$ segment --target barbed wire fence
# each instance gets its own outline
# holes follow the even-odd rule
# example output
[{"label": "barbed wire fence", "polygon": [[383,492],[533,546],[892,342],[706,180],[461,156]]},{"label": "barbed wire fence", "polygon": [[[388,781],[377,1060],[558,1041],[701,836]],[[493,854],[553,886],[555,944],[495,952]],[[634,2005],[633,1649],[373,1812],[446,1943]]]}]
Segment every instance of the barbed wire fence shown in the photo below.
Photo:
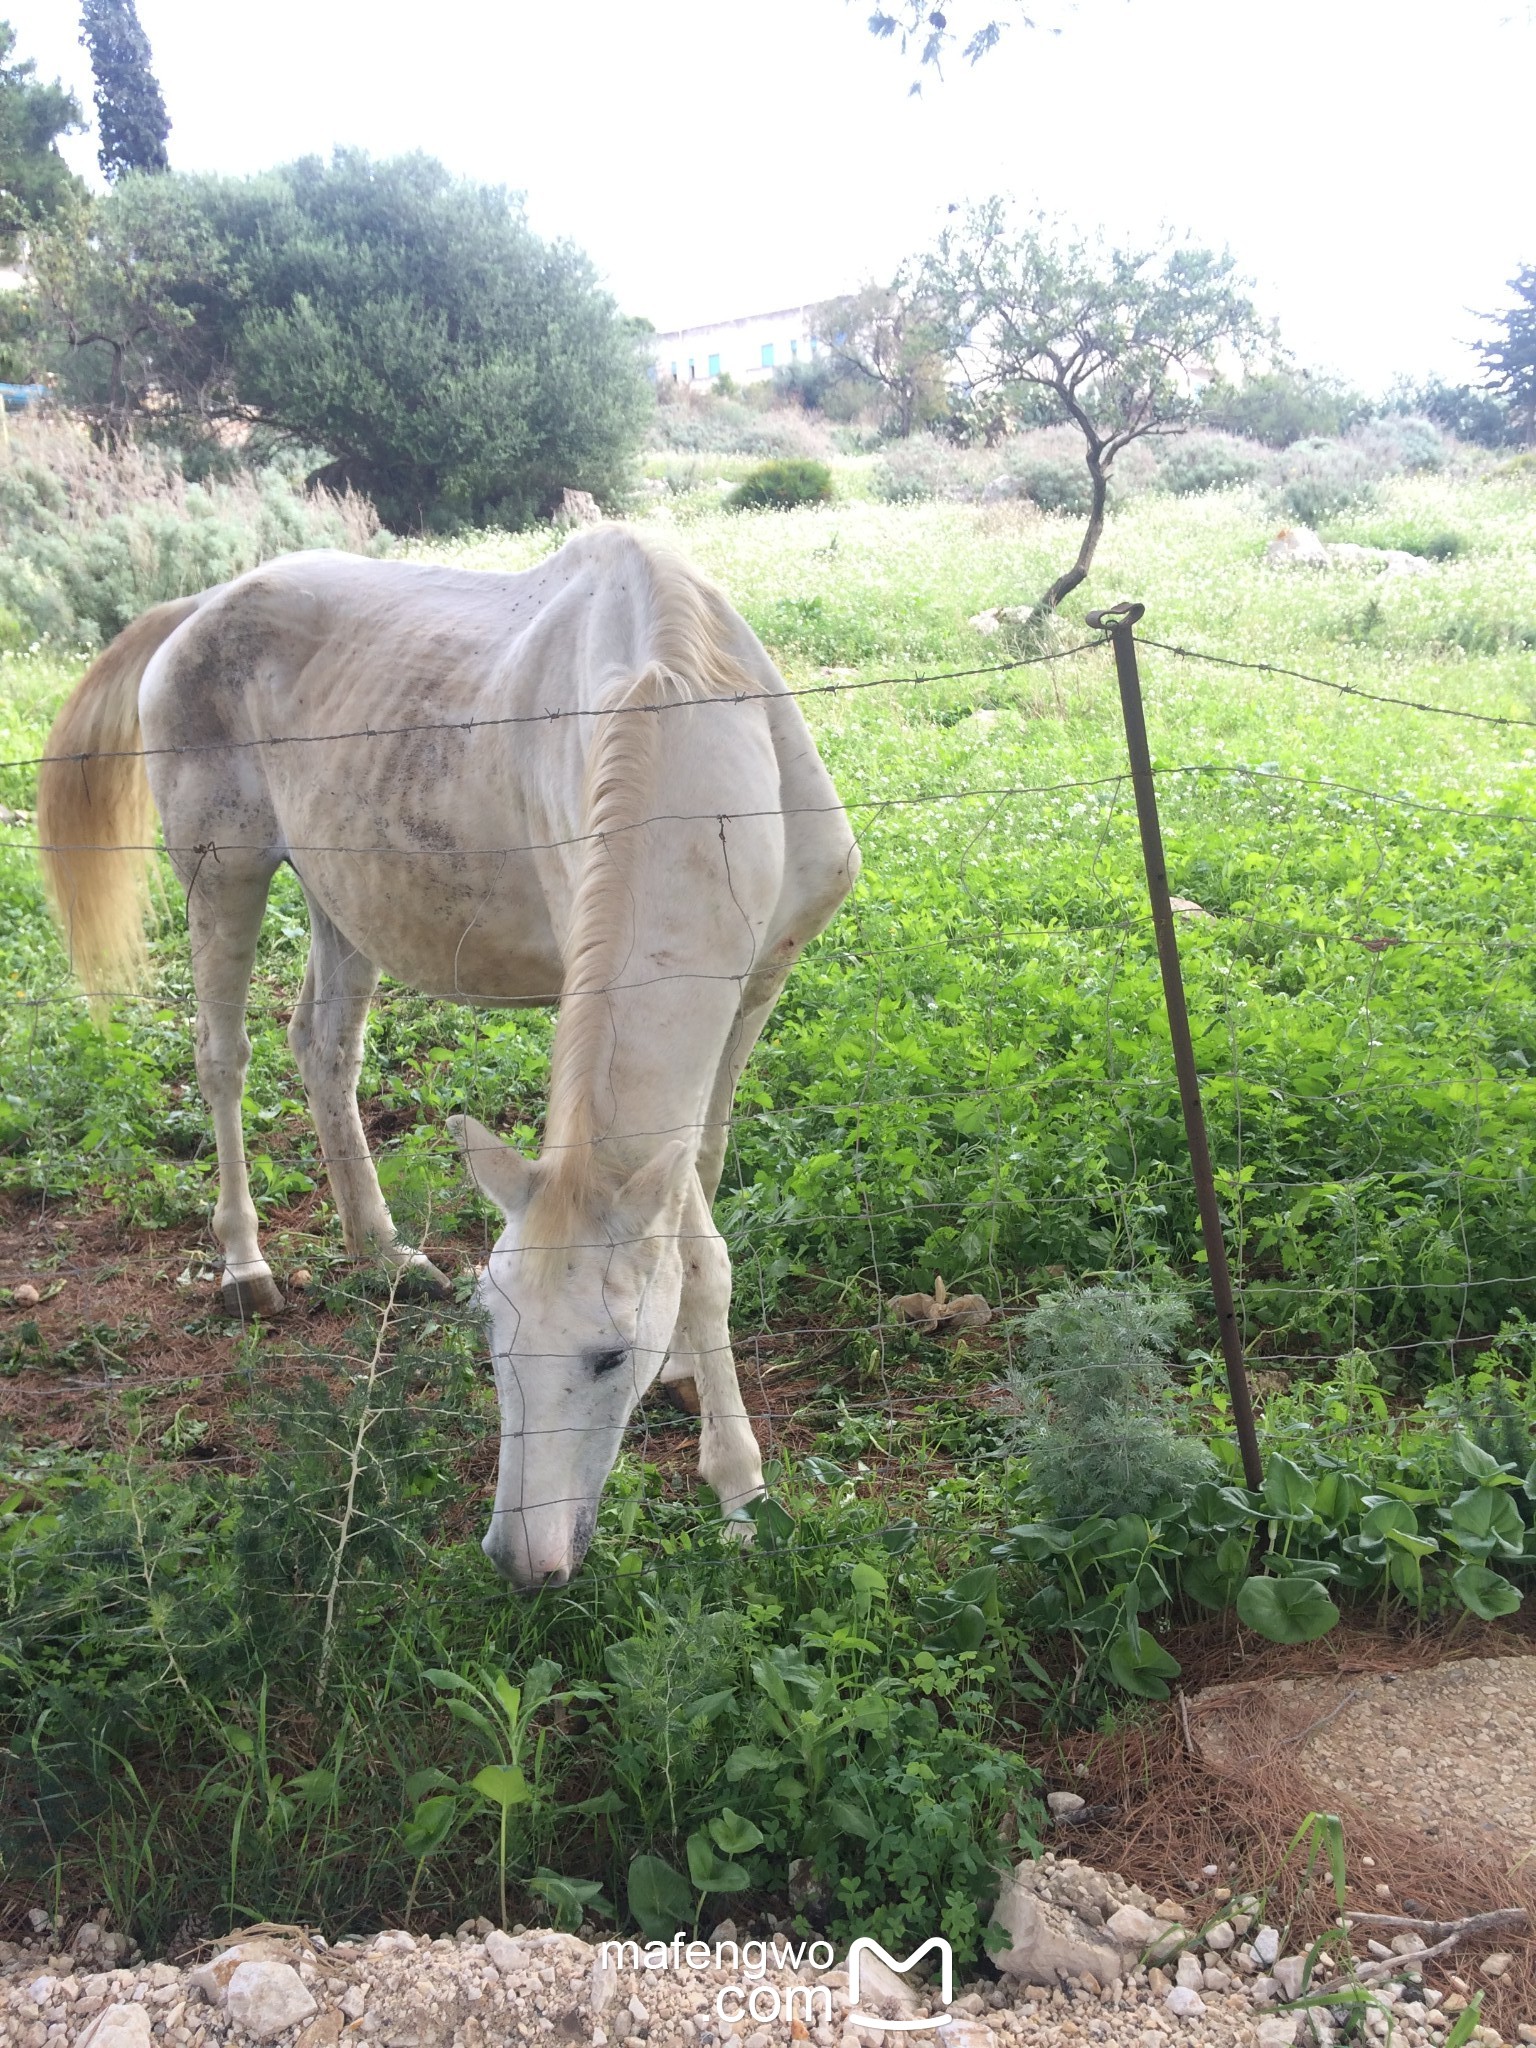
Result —
[{"label": "barbed wire fence", "polygon": [[[1490,1069],[1477,1044],[1487,1017],[1467,1017],[1457,1052],[1413,1076],[1378,1074],[1368,1036],[1353,1083],[1304,1072],[1296,1085],[1256,1071],[1234,1006],[1203,1008],[1211,976],[1196,987],[1194,1032],[1183,1015],[1180,944],[1203,956],[1254,945],[1258,912],[1238,924],[1171,893],[1157,816],[1157,789],[1191,800],[1211,788],[1293,798],[1293,831],[1307,802],[1340,805],[1351,820],[1448,821],[1495,844],[1536,827],[1536,814],[1452,803],[1336,778],[1209,760],[1154,762],[1140,720],[1137,643],[1180,662],[1294,680],[1387,711],[1532,730],[1535,719],[1465,710],[1137,635],[1138,606],[1090,616],[1091,640],[957,671],[826,681],[789,694],[822,699],[1004,679],[1114,651],[1131,735],[1127,768],[1085,777],[839,792],[863,839],[896,817],[905,831],[947,835],[933,850],[951,914],[930,935],[902,938],[864,918],[857,896],[819,943],[817,954],[869,979],[855,1016],[866,1056],[844,1061],[835,1085],[770,1100],[750,1066],[733,1125],[720,1209],[736,1262],[733,1327],[746,1416],[770,1457],[802,1448],[816,1395],[786,1388],[862,1346],[863,1368],[835,1400],[846,1415],[880,1424],[900,1466],[900,1424],[925,1403],[903,1382],[910,1343],[882,1306],[941,1247],[983,1291],[994,1318],[988,1365],[1000,1374],[1012,1361],[1015,1323],[1048,1277],[1107,1271],[1105,1259],[1041,1260],[1039,1248],[1105,1243],[1130,1270],[1162,1261],[1195,1281],[1224,1359],[1246,1484],[1261,1481],[1247,1386],[1247,1363],[1306,1370],[1352,1349],[1380,1361],[1429,1344],[1456,1359],[1486,1347],[1497,1314],[1478,1299],[1518,1308],[1536,1276],[1479,1239],[1477,1190],[1506,1190],[1513,1167],[1483,1126],[1530,1120],[1536,1073]],[[973,852],[996,820],[1068,799],[1096,809],[1096,913],[1004,921],[971,883]],[[1260,1178],[1254,1097],[1278,1116],[1368,1120],[1375,1102],[1432,1093],[1454,1100],[1457,1155],[1408,1159],[1362,1138],[1348,1173],[1300,1180],[1278,1155]],[[1387,957],[1469,955],[1482,964],[1487,1003],[1504,975],[1526,990],[1536,934],[1521,917],[1500,933],[1446,928],[1412,934],[1375,920],[1364,876],[1356,934],[1321,915],[1309,926],[1283,913],[1286,943],[1351,944],[1364,954],[1366,1011]],[[915,974],[932,975],[955,920],[986,973],[984,998],[965,1012],[966,1071],[948,1074],[913,1051],[911,1085],[892,1093],[882,1058]],[[54,1204],[48,1169],[75,1140],[28,1123],[27,1103],[48,1101],[41,1071],[58,1053],[48,1020],[79,1013],[80,993],[58,978],[0,993],[11,1027],[20,1184],[45,1216]],[[1100,1096],[1123,1132],[1125,1168],[1102,1160],[1091,1185],[1030,1186],[1026,1228],[1003,1160],[1052,1136],[1041,1102]],[[1019,980],[1079,972],[1086,960],[1101,983],[1106,1057],[1099,1072],[1056,1056],[1047,1016],[1035,1047],[1019,1044]],[[1310,1278],[1255,1241],[1246,1210],[1262,1196],[1286,1198],[1355,1232],[1339,1279]],[[1411,1244],[1399,1270],[1381,1279],[1381,1248],[1359,1241],[1359,1197],[1385,1179],[1411,1196],[1430,1189],[1444,1204],[1429,1270],[1415,1272]],[[101,1335],[50,1386],[113,1408],[185,1380],[197,1369],[140,1372]],[[941,1149],[980,1151],[964,1195],[923,1192],[921,1172],[890,1174],[886,1156],[918,1125],[942,1122]],[[1118,983],[1159,959],[1170,1055],[1135,1073],[1116,1061],[1117,1030],[1149,1024],[1145,1000],[1117,1010]],[[795,1131],[817,1126],[828,1161],[811,1181],[832,1196],[764,1199],[764,1170]],[[464,1058],[465,1106],[502,1121],[504,1077],[473,1011],[464,1011],[456,1053]],[[144,1020],[185,1028],[185,971],[174,959],[160,988],[93,992],[124,1006],[129,1034]],[[535,716],[283,736],[249,745],[354,744],[426,731],[462,731],[588,715],[556,709]],[[1135,907],[1106,877],[1139,810],[1149,902]],[[4,1369],[29,1373],[48,1351],[35,1317],[10,1306]],[[697,1432],[697,1421],[638,1408],[626,1440],[643,1461],[663,1431]],[[94,1291],[110,1292],[84,1259],[65,1262],[70,1317],[88,1326]],[[437,1000],[391,984],[374,997],[376,1022],[415,1017]],[[855,1308],[796,1315],[784,1267]],[[400,1304],[341,1285],[374,1320],[373,1370]],[[252,986],[252,1007],[282,1023],[295,991],[269,977]],[[1380,1329],[1375,1302],[1418,1295],[1435,1313]],[[1153,1226],[1129,1221],[1126,1205],[1152,1190],[1183,1213]],[[456,1228],[443,1262],[484,1262],[496,1233],[483,1223],[476,1247]],[[173,1264],[217,1268],[207,1227],[191,1247],[181,1231]],[[699,1554],[645,1560],[641,1572],[706,1569],[720,1560]],[[17,861],[36,857],[23,821],[3,842]],[[515,1092],[520,1129],[537,1130],[528,1083]],[[180,1330],[196,1346],[216,1325],[205,1311]],[[24,774],[42,764],[39,755],[0,763],[0,773]],[[90,1190],[90,1175],[61,1176],[66,1197]],[[329,1362],[346,1378],[359,1363],[343,1349]],[[1205,1139],[1208,1114],[1218,1128],[1215,1166]],[[304,1358],[326,1365],[325,1345],[302,1345]],[[1034,1219],[1062,1218],[1054,1240]],[[713,700],[721,716],[749,697]],[[1170,1140],[1175,1103],[1185,1143]],[[475,849],[507,856],[533,847]]]}]

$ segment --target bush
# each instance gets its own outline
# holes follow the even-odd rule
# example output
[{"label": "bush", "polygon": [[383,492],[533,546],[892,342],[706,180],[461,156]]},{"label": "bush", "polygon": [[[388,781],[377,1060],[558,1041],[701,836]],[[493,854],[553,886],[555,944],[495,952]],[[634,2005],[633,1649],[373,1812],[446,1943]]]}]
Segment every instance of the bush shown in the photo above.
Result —
[{"label": "bush", "polygon": [[1219,378],[1207,389],[1200,410],[1207,425],[1279,449],[1303,441],[1337,437],[1371,414],[1370,402],[1332,379],[1287,367],[1249,378],[1239,387]]},{"label": "bush", "polygon": [[47,637],[72,650],[102,644],[151,604],[209,588],[280,554],[315,547],[376,551],[379,522],[365,499],[313,490],[277,468],[238,473],[230,480],[188,484],[174,452],[127,446],[111,451],[96,446],[82,429],[58,416],[12,425],[9,457],[0,457],[0,610],[16,616],[28,637]]},{"label": "bush", "polygon": [[1380,475],[1399,473],[1430,473],[1444,468],[1448,453],[1444,437],[1436,424],[1426,418],[1407,415],[1392,415],[1365,424],[1350,434],[1348,441]]},{"label": "bush", "polygon": [[1085,516],[1090,512],[1092,503],[1092,485],[1085,465],[1067,460],[1039,459],[1023,463],[1011,469],[1021,488],[1022,494],[1046,512]]},{"label": "bush", "polygon": [[831,471],[825,463],[807,459],[787,459],[762,464],[750,473],[726,501],[735,509],[786,509],[830,500],[833,495]]},{"label": "bush", "polygon": [[1252,481],[1264,466],[1261,458],[1251,444],[1231,437],[1212,434],[1191,434],[1164,445],[1155,481],[1161,488],[1175,495],[1192,495],[1214,490],[1232,489]]},{"label": "bush", "polygon": [[1278,498],[1281,511],[1300,523],[1311,527],[1354,507],[1370,503],[1374,497],[1373,480],[1376,473],[1362,450],[1343,441],[1314,439],[1298,442],[1288,451],[1278,474]]},{"label": "bush", "polygon": [[1147,1514],[1216,1472],[1216,1461],[1204,1445],[1176,1434],[1160,1398],[1170,1379],[1165,1359],[1190,1314],[1181,1297],[1135,1283],[1045,1294],[1024,1322],[1025,1368],[1008,1376],[1023,1413],[1017,1431],[1029,1465],[1032,1488],[1065,1520],[1094,1515]]},{"label": "bush", "polygon": [[907,503],[938,499],[963,499],[976,494],[970,468],[961,452],[927,435],[913,435],[909,439],[889,444],[870,474],[870,485],[875,497],[890,503]]}]

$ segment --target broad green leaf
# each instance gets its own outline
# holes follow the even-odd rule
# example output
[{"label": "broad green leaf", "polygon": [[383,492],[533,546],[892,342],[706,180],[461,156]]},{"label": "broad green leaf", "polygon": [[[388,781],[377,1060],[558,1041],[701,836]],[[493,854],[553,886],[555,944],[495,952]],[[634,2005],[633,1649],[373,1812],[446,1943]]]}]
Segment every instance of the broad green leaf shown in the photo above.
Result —
[{"label": "broad green leaf", "polygon": [[405,1798],[414,1806],[430,1793],[441,1790],[451,1792],[457,1790],[457,1781],[436,1767],[427,1767],[410,1775],[404,1782]]},{"label": "broad green leaf", "polygon": [[289,1789],[306,1804],[319,1805],[329,1801],[336,1791],[337,1779],[334,1773],[321,1769],[314,1769],[296,1775],[290,1782]]},{"label": "broad green leaf", "polygon": [[694,1883],[700,1890],[711,1893],[732,1893],[746,1890],[750,1883],[750,1874],[742,1865],[719,1857],[706,1832],[699,1830],[687,1837],[686,1849],[690,1873]]},{"label": "broad green leaf", "polygon": [[1170,1695],[1166,1680],[1179,1674],[1181,1668],[1178,1662],[1143,1629],[1134,1645],[1127,1634],[1118,1635],[1109,1646],[1107,1661],[1112,1674],[1119,1686],[1137,1696],[1152,1699],[1165,1699]]},{"label": "broad green leaf", "polygon": [[1336,1625],[1340,1614],[1334,1603],[1314,1580],[1296,1577],[1253,1576],[1246,1580],[1238,1594],[1236,1605],[1240,1621],[1268,1639],[1285,1644],[1314,1641]]},{"label": "broad green leaf", "polygon": [[742,1745],[732,1752],[726,1763],[726,1776],[731,1783],[738,1783],[743,1778],[756,1772],[779,1768],[783,1760],[781,1755],[756,1746]]},{"label": "broad green leaf", "polygon": [[691,1929],[694,1918],[694,1899],[690,1887],[680,1874],[662,1859],[652,1855],[638,1855],[630,1863],[627,1880],[627,1900],[630,1912],[648,1939],[668,1941],[678,1930]]},{"label": "broad green leaf", "polygon": [[554,1905],[556,1925],[567,1932],[578,1928],[588,1909],[610,1920],[613,1915],[613,1906],[604,1896],[599,1882],[565,1877],[542,1866],[529,1882],[529,1889]]},{"label": "broad green leaf", "polygon": [[434,1853],[445,1843],[452,1831],[457,1815],[457,1803],[451,1796],[439,1795],[420,1801],[412,1817],[400,1826],[399,1835],[402,1848],[408,1856],[418,1860]]},{"label": "broad green leaf", "polygon": [[1266,1465],[1263,1490],[1266,1506],[1271,1515],[1282,1520],[1303,1521],[1311,1519],[1316,1499],[1316,1487],[1311,1478],[1297,1465],[1280,1454],[1272,1454]]},{"label": "broad green leaf", "polygon": [[867,1842],[875,1840],[879,1832],[878,1825],[869,1815],[845,1799],[835,1798],[828,1801],[823,1811],[835,1829],[839,1832]]},{"label": "broad green leaf", "polygon": [[496,1728],[488,1716],[470,1702],[457,1696],[447,1700],[448,1711],[455,1718],[475,1728],[497,1743],[500,1739]]},{"label": "broad green leaf", "polygon": [[917,1522],[911,1518],[901,1518],[880,1531],[877,1540],[888,1553],[900,1554],[910,1549],[916,1541],[919,1532]]},{"label": "broad green leaf", "polygon": [[497,1673],[492,1677],[492,1689],[495,1697],[506,1715],[510,1728],[516,1729],[521,1712],[522,1696],[520,1688],[512,1684],[503,1674]]},{"label": "broad green leaf", "polygon": [[524,1712],[530,1716],[542,1705],[551,1699],[561,1671],[560,1665],[552,1659],[541,1658],[527,1669],[520,1689]]},{"label": "broad green leaf", "polygon": [[1521,1554],[1525,1532],[1519,1513],[1508,1494],[1488,1486],[1478,1486],[1465,1490],[1446,1512],[1453,1541],[1460,1550],[1476,1559],[1494,1555],[1516,1557]]},{"label": "broad green leaf", "polygon": [[970,1568],[953,1581],[946,1590],[951,1599],[962,1605],[973,1604],[982,1605],[995,1594],[998,1581],[998,1568],[996,1564],[987,1564]]},{"label": "broad green leaf", "polygon": [[727,1688],[698,1697],[680,1710],[680,1718],[687,1723],[711,1723],[736,1701],[735,1689]]},{"label": "broad green leaf", "polygon": [[765,1838],[762,1832],[749,1820],[727,1807],[708,1823],[708,1831],[718,1848],[730,1857],[744,1854],[761,1845]]},{"label": "broad green leaf", "polygon": [[588,1816],[609,1815],[623,1810],[624,1802],[617,1790],[611,1788],[573,1805],[569,1810]]},{"label": "broad green leaf", "polygon": [[523,1773],[518,1767],[507,1765],[490,1765],[480,1770],[470,1782],[472,1788],[488,1801],[504,1810],[531,1803],[532,1797]]},{"label": "broad green leaf", "polygon": [[1478,1482],[1502,1479],[1505,1475],[1498,1460],[1473,1442],[1460,1430],[1453,1434],[1453,1453],[1457,1466],[1468,1477]]},{"label": "broad green leaf", "polygon": [[813,1453],[802,1460],[802,1468],[814,1484],[830,1488],[846,1484],[848,1476],[844,1470],[830,1459]]},{"label": "broad green leaf", "polygon": [[1491,1621],[1516,1611],[1522,1604],[1522,1594],[1504,1576],[1481,1565],[1469,1562],[1463,1564],[1451,1575],[1451,1584],[1462,1604],[1478,1618]]}]

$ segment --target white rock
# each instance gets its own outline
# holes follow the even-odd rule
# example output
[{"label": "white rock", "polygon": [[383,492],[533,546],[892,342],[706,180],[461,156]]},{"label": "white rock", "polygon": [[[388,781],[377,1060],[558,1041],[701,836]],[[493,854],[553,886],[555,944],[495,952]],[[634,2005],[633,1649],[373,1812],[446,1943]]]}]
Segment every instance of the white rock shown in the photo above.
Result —
[{"label": "white rock", "polygon": [[1223,1992],[1229,1989],[1236,1981],[1232,1974],[1222,1967],[1208,1965],[1203,1970],[1201,1988],[1206,1991]]},{"label": "white rock", "polygon": [[[867,2009],[889,2006],[901,2017],[914,2017],[919,2009],[915,1987],[905,1976],[893,1970],[876,1956],[866,1951],[860,1953],[860,2007]],[[1006,1970],[1009,1966],[1006,1953],[994,1956],[993,1960],[998,1968]]]},{"label": "white rock", "polygon": [[992,1916],[993,1924],[1002,1927],[1010,1938],[1010,1947],[991,1958],[1000,1971],[1025,1982],[1053,1986],[1063,1977],[1091,1973],[1101,1985],[1121,1979],[1127,1965],[1116,1935],[1106,1940],[1107,1931],[1091,1928],[1071,1913],[1039,1897],[1029,1882],[1030,1867],[1022,1864],[1012,1883],[1000,1895]]},{"label": "white rock", "polygon": [[1258,2048],[1293,2048],[1296,2038],[1300,2016],[1293,2013],[1270,2015],[1259,2021],[1257,2032]]},{"label": "white rock", "polygon": [[402,1929],[389,1929],[376,1935],[370,1945],[371,1951],[379,1953],[415,1953],[416,1939],[407,1931]]},{"label": "white rock", "polygon": [[1083,1810],[1087,1802],[1082,1795],[1068,1791],[1055,1791],[1048,1794],[1046,1802],[1051,1813],[1058,1816]]},{"label": "white rock", "polygon": [[1256,2004],[1265,2005],[1276,2003],[1281,1995],[1279,1984],[1273,1976],[1266,1974],[1260,1974],[1254,1978],[1247,1988],[1247,1994]]},{"label": "white rock", "polygon": [[619,1987],[618,1971],[600,1957],[593,1964],[589,1993],[589,2002],[594,2016],[604,2012],[617,1994]]},{"label": "white rock", "polygon": [[1511,1966],[1513,1959],[1512,1953],[1497,1952],[1484,1957],[1479,1966],[1481,1974],[1491,1979],[1498,1979],[1505,1975]]},{"label": "white rock", "polygon": [[1178,1984],[1187,1988],[1198,1990],[1203,1988],[1203,1970],[1197,1956],[1188,1951],[1179,1954],[1176,1969],[1176,1978]]},{"label": "white rock", "polygon": [[236,1969],[244,1962],[263,1959],[284,1960],[287,1952],[281,1943],[266,1937],[257,1937],[227,1948],[186,1974],[185,1981],[188,1987],[197,1991],[212,2005],[222,2007],[225,2003],[228,1984]]},{"label": "white rock", "polygon": [[28,1983],[27,1994],[36,2005],[43,2006],[54,2003],[60,1981],[52,1975],[42,1975]]},{"label": "white rock", "polygon": [[945,2048],[995,2048],[995,2039],[991,2030],[981,2020],[973,2018],[959,2018],[951,2021],[935,2034],[934,2039],[943,2043]]},{"label": "white rock", "polygon": [[1278,1958],[1280,1947],[1280,1935],[1278,1929],[1265,1925],[1258,1928],[1252,1938],[1251,1944],[1256,1961],[1267,1968],[1272,1967]]},{"label": "white rock", "polygon": [[1188,1986],[1176,1985],[1165,1994],[1164,2005],[1168,2011],[1178,2017],[1190,2017],[1200,2014],[1207,2009],[1203,2000],[1197,1991]]},{"label": "white rock", "polygon": [[1236,1942],[1236,1931],[1230,1921],[1222,1920],[1216,1922],[1206,1930],[1203,1939],[1207,1948],[1220,1952],[1229,1951]]},{"label": "white rock", "polygon": [[1303,1980],[1306,1969],[1306,1959],[1302,1956],[1294,1955],[1278,1959],[1273,1966],[1273,1977],[1286,2001],[1294,2000],[1302,1995]]},{"label": "white rock", "polygon": [[230,1977],[226,1993],[226,2008],[238,2027],[259,2040],[269,2039],[314,2015],[319,2008],[292,1965],[270,1960],[243,1962]]},{"label": "white rock", "polygon": [[528,1968],[531,1960],[529,1953],[520,1940],[516,1940],[502,1929],[494,1929],[483,1938],[487,1956],[502,1975],[509,1975],[516,1970]]},{"label": "white rock", "polygon": [[1165,1924],[1155,1919],[1152,1915],[1133,1905],[1125,1905],[1118,1908],[1105,1922],[1105,1930],[1120,1946],[1140,1950],[1148,1947],[1166,1932]]},{"label": "white rock", "polygon": [[150,2017],[143,2005],[118,2003],[105,2007],[78,2037],[78,2048],[150,2048],[152,2033]]},{"label": "white rock", "polygon": [[648,2024],[650,2015],[648,2009],[636,1995],[632,1995],[628,2001],[627,2010],[632,2019],[642,2024]]},{"label": "white rock", "polygon": [[1266,548],[1264,559],[1269,566],[1326,568],[1329,564],[1329,552],[1315,532],[1302,526],[1284,528],[1272,538]]},{"label": "white rock", "polygon": [[367,1992],[361,1984],[352,1983],[339,2001],[339,2007],[349,2020],[358,2020],[362,2018],[367,2008]]}]

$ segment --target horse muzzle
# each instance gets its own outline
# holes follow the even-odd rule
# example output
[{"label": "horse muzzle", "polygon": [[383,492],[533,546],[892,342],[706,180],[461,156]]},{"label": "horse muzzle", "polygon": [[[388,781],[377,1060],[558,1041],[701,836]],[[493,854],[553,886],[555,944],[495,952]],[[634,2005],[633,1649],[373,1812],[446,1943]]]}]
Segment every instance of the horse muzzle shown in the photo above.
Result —
[{"label": "horse muzzle", "polygon": [[593,1536],[597,1504],[575,1503],[571,1509],[496,1509],[481,1548],[499,1572],[517,1591],[529,1595],[566,1585],[578,1574]]}]

